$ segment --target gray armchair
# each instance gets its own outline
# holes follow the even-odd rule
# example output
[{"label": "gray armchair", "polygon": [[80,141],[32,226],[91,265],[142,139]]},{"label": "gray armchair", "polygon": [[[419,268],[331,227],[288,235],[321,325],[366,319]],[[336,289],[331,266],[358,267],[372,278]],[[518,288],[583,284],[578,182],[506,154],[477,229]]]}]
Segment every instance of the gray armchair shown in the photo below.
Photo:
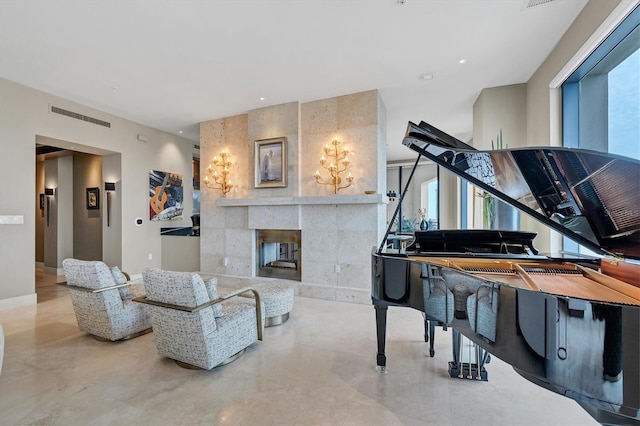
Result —
[{"label": "gray armchair", "polygon": [[142,284],[136,285],[127,280],[126,276],[116,267],[110,268],[104,263],[100,261],[89,261],[67,258],[62,263],[79,329],[86,332],[98,340],[113,341],[128,339],[151,331],[151,322],[146,307],[132,301],[133,297],[142,296],[144,292]]},{"label": "gray armchair", "polygon": [[[242,289],[229,294],[218,296],[215,278],[208,279],[206,284],[198,273],[167,271],[149,267],[143,273],[146,297],[137,297],[135,301],[147,304],[150,312],[156,345],[158,354],[174,360],[181,366],[187,368],[199,368],[208,370],[236,359],[246,348],[262,338],[264,319],[264,311],[257,292],[250,289]],[[250,291],[255,298],[234,297]]]}]

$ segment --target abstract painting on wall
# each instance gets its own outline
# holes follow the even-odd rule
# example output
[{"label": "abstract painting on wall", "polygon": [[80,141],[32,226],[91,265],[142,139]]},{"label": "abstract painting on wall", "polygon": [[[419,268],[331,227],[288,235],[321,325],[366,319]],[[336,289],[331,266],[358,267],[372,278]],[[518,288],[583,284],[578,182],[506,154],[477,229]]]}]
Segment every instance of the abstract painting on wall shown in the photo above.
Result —
[{"label": "abstract painting on wall", "polygon": [[183,205],[183,180],[181,174],[151,170],[149,174],[149,195],[150,199],[149,204],[150,220],[177,220],[182,219]]}]

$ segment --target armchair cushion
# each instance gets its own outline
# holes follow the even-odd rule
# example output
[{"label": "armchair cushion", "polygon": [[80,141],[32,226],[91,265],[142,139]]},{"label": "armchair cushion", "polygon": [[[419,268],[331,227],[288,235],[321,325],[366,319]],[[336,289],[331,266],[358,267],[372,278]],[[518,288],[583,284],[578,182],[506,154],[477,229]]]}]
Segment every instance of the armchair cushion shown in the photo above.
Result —
[{"label": "armchair cushion", "polygon": [[[202,279],[199,275],[194,273],[171,271],[154,268],[147,268],[143,273],[143,277],[145,284],[145,290],[147,298],[158,302],[183,306],[193,308],[210,301],[207,290]],[[153,284],[158,282],[165,283],[165,285],[159,286]]]},{"label": "armchair cushion", "polygon": [[[205,286],[207,290],[210,300],[214,300],[218,298],[217,285],[217,278],[210,278],[205,281]],[[222,304],[217,304],[212,307],[215,318],[221,318],[224,314]]]},{"label": "armchair cushion", "polygon": [[111,272],[107,265],[99,261],[88,261],[73,259],[63,259],[63,265],[64,271],[68,284],[94,290],[115,285],[115,281]]},{"label": "armchair cushion", "polygon": [[[117,266],[113,266],[111,270],[112,275],[116,284],[124,284],[128,281],[126,277],[120,270]],[[118,288],[120,295],[123,300],[130,300],[133,296],[129,288],[125,287],[120,287],[122,288]]]},{"label": "armchair cushion", "polygon": [[[163,270],[155,268],[147,268],[143,273],[146,297],[152,300],[164,303],[179,305],[193,308],[214,299],[218,298],[217,287],[217,282],[216,278],[210,279],[205,283],[200,275],[196,273],[182,272]],[[215,319],[224,315],[221,303],[210,307]],[[153,286],[157,282],[169,283],[169,285],[159,286]]]}]

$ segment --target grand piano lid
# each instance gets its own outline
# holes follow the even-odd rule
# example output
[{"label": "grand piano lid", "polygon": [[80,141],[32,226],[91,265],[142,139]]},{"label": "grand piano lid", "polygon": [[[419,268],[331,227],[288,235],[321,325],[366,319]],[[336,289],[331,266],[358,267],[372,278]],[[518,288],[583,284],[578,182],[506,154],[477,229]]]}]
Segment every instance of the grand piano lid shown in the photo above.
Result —
[{"label": "grand piano lid", "polygon": [[602,254],[640,259],[640,161],[620,156],[588,150],[554,147],[531,147],[485,151],[479,151],[470,146],[424,122],[419,125],[409,122],[403,144],[489,193],[524,212],[580,244]]}]

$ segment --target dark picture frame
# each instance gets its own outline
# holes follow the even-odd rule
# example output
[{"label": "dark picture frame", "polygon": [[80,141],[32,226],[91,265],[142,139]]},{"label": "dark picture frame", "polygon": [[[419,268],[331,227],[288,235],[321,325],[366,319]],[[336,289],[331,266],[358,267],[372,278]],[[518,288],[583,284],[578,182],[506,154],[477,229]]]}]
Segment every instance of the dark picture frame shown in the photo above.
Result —
[{"label": "dark picture frame", "polygon": [[99,187],[93,187],[91,188],[86,188],[86,208],[89,210],[95,210],[99,209],[100,204]]},{"label": "dark picture frame", "polygon": [[255,188],[287,187],[287,146],[285,137],[269,139],[259,140],[255,141]]}]

